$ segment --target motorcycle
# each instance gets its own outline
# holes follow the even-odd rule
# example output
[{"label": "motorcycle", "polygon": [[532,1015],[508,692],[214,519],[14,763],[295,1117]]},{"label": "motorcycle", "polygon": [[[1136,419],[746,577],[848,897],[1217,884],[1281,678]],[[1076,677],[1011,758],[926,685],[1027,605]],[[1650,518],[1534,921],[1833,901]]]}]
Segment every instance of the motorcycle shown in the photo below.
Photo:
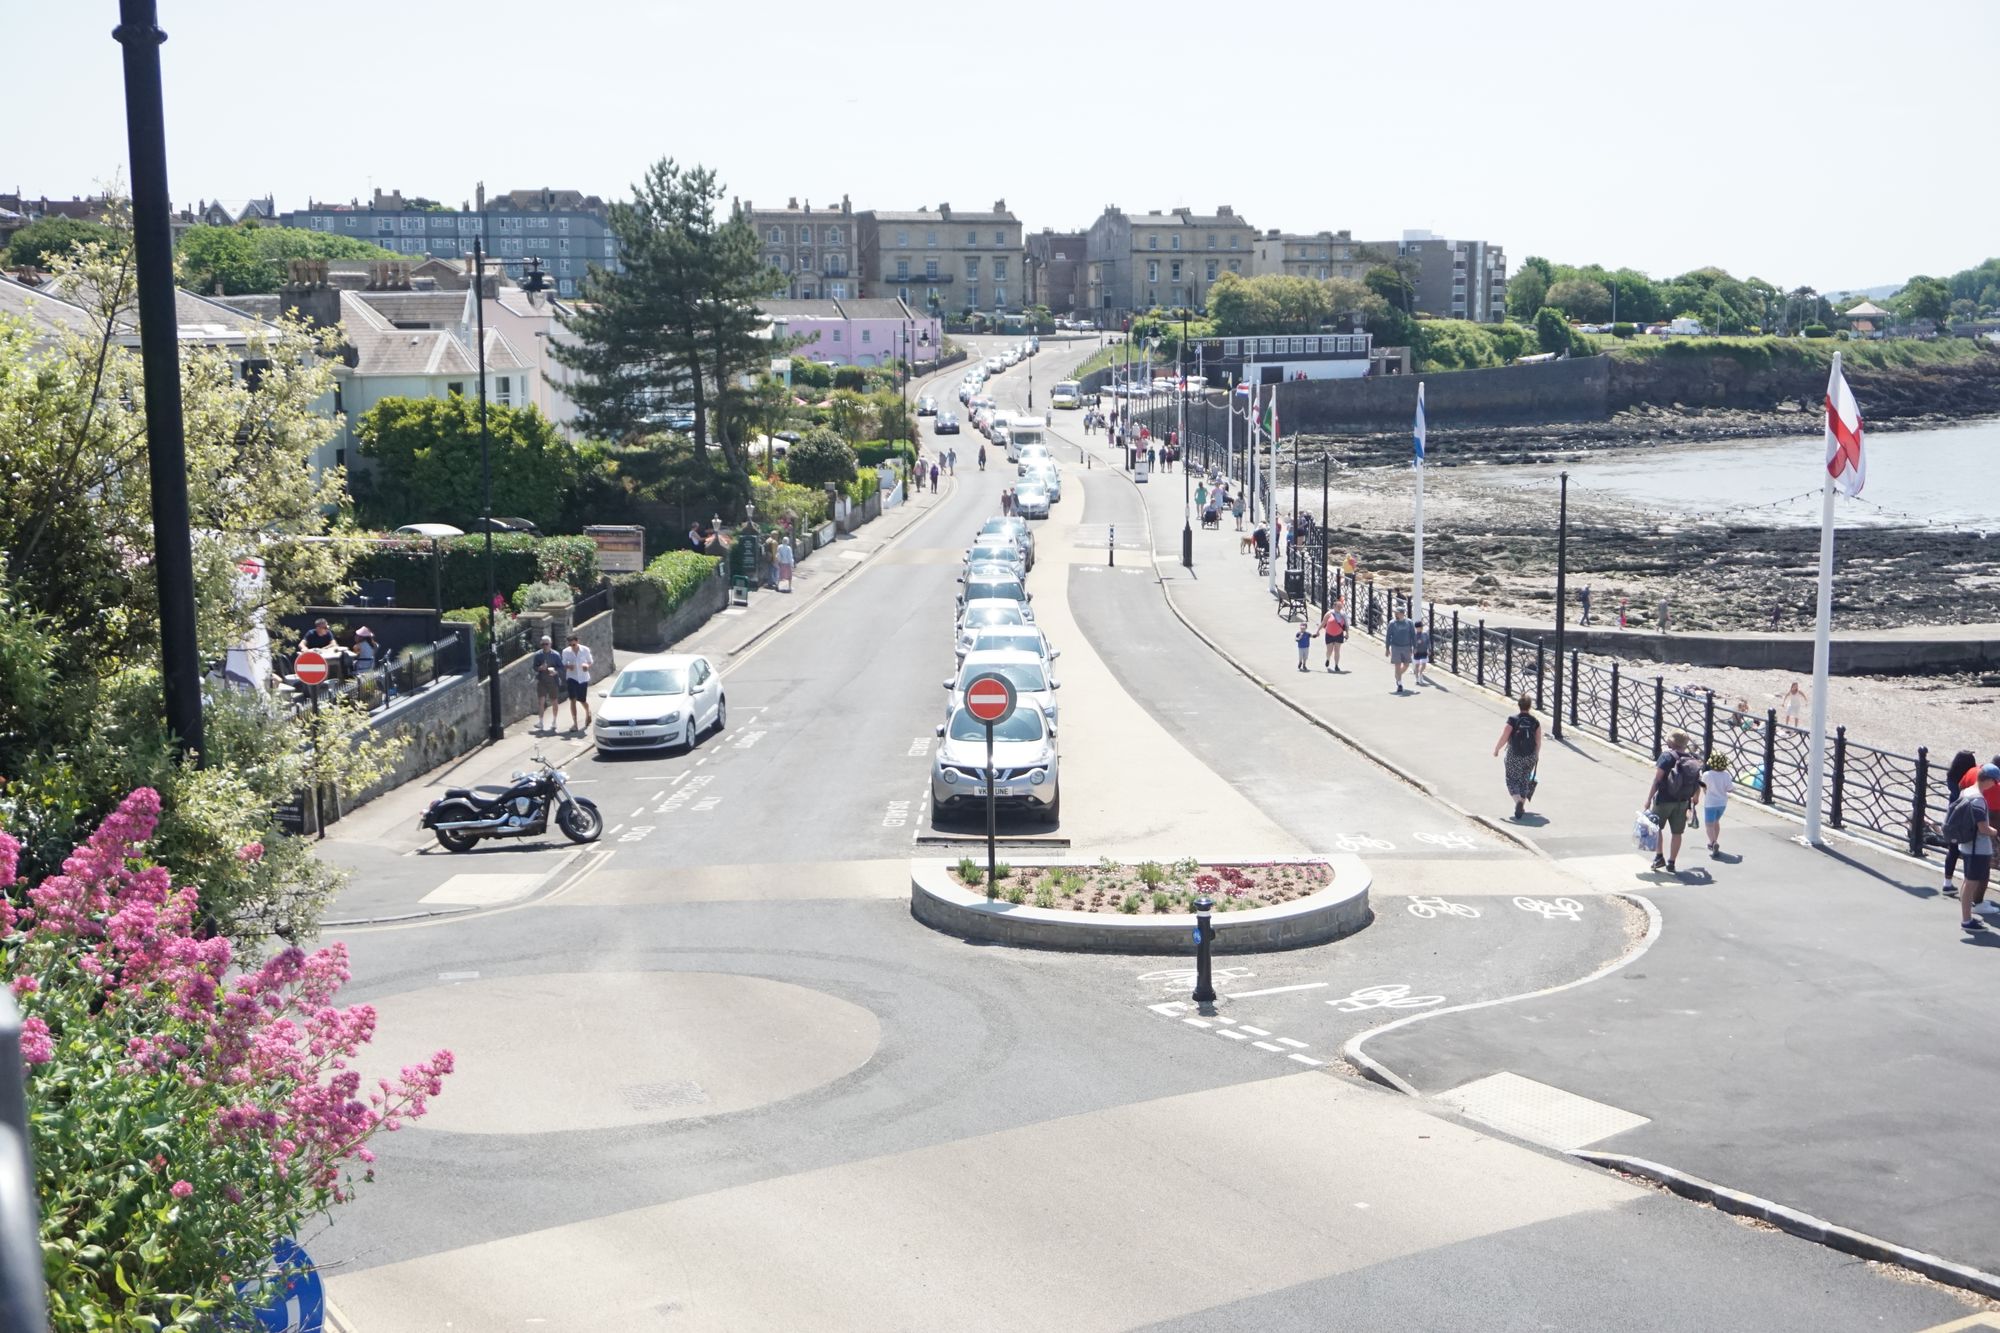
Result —
[{"label": "motorcycle", "polygon": [[565,773],[537,754],[540,772],[515,771],[510,786],[479,789],[451,788],[427,808],[418,825],[433,831],[439,844],[453,853],[470,851],[480,839],[533,837],[546,834],[552,810],[555,824],[574,843],[590,843],[600,838],[604,827],[602,817],[593,801],[571,794]]}]

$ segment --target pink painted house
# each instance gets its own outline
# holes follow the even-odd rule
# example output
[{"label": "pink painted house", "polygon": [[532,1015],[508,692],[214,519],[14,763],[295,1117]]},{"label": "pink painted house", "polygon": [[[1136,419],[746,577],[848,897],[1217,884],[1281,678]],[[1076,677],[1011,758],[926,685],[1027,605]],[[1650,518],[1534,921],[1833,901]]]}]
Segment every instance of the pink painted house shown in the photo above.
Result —
[{"label": "pink painted house", "polygon": [[897,298],[796,301],[772,299],[760,303],[777,339],[806,339],[789,353],[795,357],[832,365],[876,366],[900,359],[919,364],[936,359],[943,342],[941,321],[916,311]]}]

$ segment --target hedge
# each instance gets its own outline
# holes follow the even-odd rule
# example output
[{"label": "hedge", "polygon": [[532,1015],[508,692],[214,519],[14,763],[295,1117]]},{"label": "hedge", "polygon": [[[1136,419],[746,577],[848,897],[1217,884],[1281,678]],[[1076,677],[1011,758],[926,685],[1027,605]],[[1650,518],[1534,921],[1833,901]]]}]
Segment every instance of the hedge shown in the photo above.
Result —
[{"label": "hedge", "polygon": [[671,615],[709,579],[713,578],[722,560],[718,557],[703,555],[690,550],[673,550],[658,556],[637,573],[620,577],[616,581],[618,585],[649,584],[659,595],[662,601],[661,616]]},{"label": "hedge", "polygon": [[846,489],[847,496],[855,505],[863,505],[872,497],[879,493],[879,473],[874,467],[864,467],[858,470],[856,478]]},{"label": "hedge", "polygon": [[865,442],[855,448],[858,465],[865,468],[878,468],[889,460],[898,459],[913,463],[915,456],[915,446],[909,441],[878,441]]},{"label": "hedge", "polygon": [[[395,583],[395,605],[404,607],[483,605],[488,600],[484,534],[474,534],[439,540],[439,567],[434,579],[430,539],[415,538],[371,545],[354,562],[349,576],[356,581],[387,579]],[[595,542],[584,536],[535,537],[517,532],[493,535],[495,588],[508,591],[529,583],[565,583],[579,594],[597,586],[601,579]],[[441,583],[441,598],[433,593]]]},{"label": "hedge", "polygon": [[772,482],[753,477],[751,481],[752,501],[755,505],[760,525],[776,525],[788,512],[795,515],[799,526],[809,528],[825,522],[828,517],[828,502],[825,490],[796,485],[786,482]]}]

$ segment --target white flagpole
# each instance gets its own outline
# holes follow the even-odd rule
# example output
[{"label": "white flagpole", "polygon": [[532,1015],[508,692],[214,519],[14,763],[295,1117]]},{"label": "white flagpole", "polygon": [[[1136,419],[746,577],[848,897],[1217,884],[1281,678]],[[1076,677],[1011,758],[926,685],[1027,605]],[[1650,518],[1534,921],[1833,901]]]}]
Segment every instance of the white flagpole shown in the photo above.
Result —
[{"label": "white flagpole", "polygon": [[[1423,517],[1424,483],[1425,465],[1423,455],[1419,452],[1415,459],[1414,558],[1413,563],[1412,616],[1421,623],[1423,611],[1424,538]],[[1421,380],[1418,387],[1418,421],[1423,423],[1425,387]]]},{"label": "white flagpole", "polygon": [[[1834,528],[1835,486],[1831,468],[1825,468],[1823,478],[1823,500],[1811,706],[1805,841],[1809,846],[1823,846],[1821,827],[1824,789],[1828,682],[1830,673],[1830,635],[1835,536]],[[1840,378],[1842,357],[1840,351],[1834,351],[1830,383]],[[1832,437],[1831,404],[1825,427],[1829,441]]]},{"label": "white flagpole", "polygon": [[1233,461],[1234,433],[1234,407],[1235,397],[1233,384],[1225,401],[1226,411],[1226,445],[1224,475],[1232,488],[1235,484]]},{"label": "white flagpole", "polygon": [[1277,572],[1282,550],[1282,542],[1277,540],[1278,530],[1275,512],[1275,503],[1278,492],[1277,476],[1278,456],[1278,428],[1276,402],[1277,385],[1272,383],[1269,387],[1270,408],[1272,420],[1269,436],[1271,459],[1266,504],[1271,518],[1270,529],[1273,535],[1273,542],[1269,567],[1269,590],[1274,597],[1277,593]]}]

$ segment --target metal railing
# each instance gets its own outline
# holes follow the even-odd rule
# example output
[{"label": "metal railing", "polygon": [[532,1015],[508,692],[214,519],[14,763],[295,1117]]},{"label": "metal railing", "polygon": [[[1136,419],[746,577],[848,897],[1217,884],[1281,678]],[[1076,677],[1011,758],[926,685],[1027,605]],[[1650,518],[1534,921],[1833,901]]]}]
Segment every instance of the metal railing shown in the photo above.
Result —
[{"label": "metal railing", "polygon": [[[1713,690],[1668,687],[1663,676],[1632,676],[1617,663],[1587,658],[1572,649],[1564,666],[1563,699],[1556,701],[1552,635],[1492,627],[1431,604],[1424,609],[1432,640],[1431,665],[1509,699],[1528,695],[1539,712],[1559,705],[1565,723],[1650,758],[1661,752],[1666,737],[1679,730],[1698,742],[1701,758],[1720,752],[1737,788],[1764,804],[1804,811],[1810,778],[1810,733],[1779,721],[1776,708],[1744,713],[1718,700]],[[1938,844],[1938,823],[1953,794],[1924,746],[1911,757],[1849,740],[1845,727],[1834,727],[1826,759],[1822,815],[1831,827],[1883,840],[1917,857]],[[1345,600],[1355,631],[1378,638],[1397,607],[1409,610],[1409,596],[1336,571],[1333,590]]]}]

